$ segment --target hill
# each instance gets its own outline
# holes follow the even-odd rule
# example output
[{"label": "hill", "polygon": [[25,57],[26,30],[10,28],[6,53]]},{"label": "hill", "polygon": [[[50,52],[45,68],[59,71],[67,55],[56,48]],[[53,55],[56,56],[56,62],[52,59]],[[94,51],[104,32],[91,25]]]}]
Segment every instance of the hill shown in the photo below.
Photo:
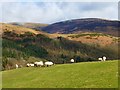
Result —
[{"label": "hill", "polygon": [[36,23],[23,23],[15,22],[11,22],[13,23],[8,23],[10,24],[18,26],[20,26],[33,29],[38,30],[40,30],[44,27],[48,26],[48,24]]},{"label": "hill", "polygon": [[[58,37],[54,39],[50,38],[46,35],[42,34],[36,34],[38,35],[31,33],[28,32],[24,34],[17,34],[13,32],[4,32],[2,36],[3,40],[2,39],[3,63],[3,69],[10,69],[15,68],[15,63],[23,63],[23,65],[27,63],[28,62],[33,62],[43,60],[52,61],[55,63],[69,63],[69,61],[72,57],[73,58],[78,62],[96,61],[98,57],[101,57],[105,55],[107,58],[108,59],[115,59],[119,58],[118,56],[118,52],[112,48],[106,47],[102,47],[94,45],[90,45],[75,41],[67,39],[63,37]],[[35,58],[32,58],[33,57]]]},{"label": "hill", "polygon": [[74,33],[89,32],[96,32],[100,33],[107,34],[115,36],[118,36],[118,29],[120,26],[120,22],[118,21],[107,20],[103,19],[93,18],[84,18],[86,19],[81,19],[69,20],[60,22],[54,23],[43,28],[41,29],[44,31],[50,33],[58,33],[67,34]]},{"label": "hill", "polygon": [[29,32],[35,34],[43,34],[43,31],[37,31],[32,29],[19,26],[8,24],[4,23],[0,23],[2,27],[0,27],[0,31],[7,32],[8,31],[13,32],[19,34],[23,34],[27,32]]},{"label": "hill", "polygon": [[97,62],[86,62],[71,64],[62,64],[49,67],[41,67],[43,68],[37,67],[39,68],[32,67],[16,69],[2,72],[3,78],[3,83],[2,81],[3,87],[4,88],[118,88],[118,62],[116,59],[115,61]]},{"label": "hill", "polygon": [[[93,33],[75,34],[49,34],[42,31],[37,31],[33,29],[26,28],[19,26],[12,25],[3,23],[2,41],[3,61],[3,70],[7,69],[11,69],[15,68],[15,63],[18,63],[23,65],[24,67],[28,61],[33,63],[33,62],[42,60],[45,61],[52,61],[56,63],[69,63],[70,59],[73,58],[78,62],[96,61],[98,57],[101,57],[105,55],[107,58],[108,59],[117,59],[119,58],[118,54],[118,50],[117,43],[119,40],[118,38],[112,36],[106,35],[99,33]],[[105,42],[107,41],[107,43],[102,46],[99,44]],[[89,42],[93,42],[91,41],[96,42],[93,44],[89,44]],[[103,37],[109,39],[107,40],[103,40]],[[97,41],[97,40],[101,43],[96,43]],[[87,39],[86,37],[87,35]],[[89,39],[88,37],[89,35]],[[102,42],[101,40],[102,38]]]},{"label": "hill", "polygon": [[3,54],[2,52],[3,60],[3,70],[7,69],[11,69],[15,68],[15,63],[21,64],[24,66],[25,66],[27,62],[31,62],[43,60],[44,61],[52,61],[56,63],[69,63],[69,61],[72,57],[73,58],[78,62],[96,61],[98,57],[101,57],[105,55],[107,58],[108,59],[118,59],[118,51],[119,37],[115,37],[110,35],[99,33],[92,33],[88,32],[75,34],[55,34],[57,33],[51,34],[45,33],[45,32],[19,26],[9,24],[1,23],[2,26],[0,31],[4,30],[1,32],[2,36],[2,46]]},{"label": "hill", "polygon": [[118,44],[120,39],[119,37],[115,37],[107,34],[99,33],[89,33],[85,32],[87,33],[82,33],[73,35],[69,35],[68,37],[71,41],[72,40],[84,43],[89,44],[94,44],[95,46],[95,44],[99,46],[104,46],[102,47],[107,46],[115,45],[116,48]]},{"label": "hill", "polygon": [[117,49],[118,44],[120,40],[120,38],[118,37],[112,36],[107,34],[91,32],[83,32],[85,33],[73,34],[59,34],[55,33],[53,34],[49,34],[50,39],[51,38],[55,38],[60,37],[60,36],[65,38],[69,40],[75,41],[87,44],[95,45],[102,46],[104,47],[114,45]]}]

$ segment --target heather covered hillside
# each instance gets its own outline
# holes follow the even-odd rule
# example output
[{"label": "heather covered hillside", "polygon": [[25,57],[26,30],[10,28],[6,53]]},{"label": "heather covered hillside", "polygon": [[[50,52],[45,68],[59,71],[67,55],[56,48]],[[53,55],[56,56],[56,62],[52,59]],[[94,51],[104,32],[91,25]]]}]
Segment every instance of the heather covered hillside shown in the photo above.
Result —
[{"label": "heather covered hillside", "polygon": [[118,32],[119,32],[118,28],[120,27],[120,23],[119,21],[109,20],[102,19],[96,18],[84,18],[82,19],[76,19],[64,21],[60,22],[54,23],[43,28],[42,30],[47,32],[50,33],[58,33],[67,34],[74,33],[89,32],[97,32],[105,34],[113,35],[114,36],[118,36]]}]

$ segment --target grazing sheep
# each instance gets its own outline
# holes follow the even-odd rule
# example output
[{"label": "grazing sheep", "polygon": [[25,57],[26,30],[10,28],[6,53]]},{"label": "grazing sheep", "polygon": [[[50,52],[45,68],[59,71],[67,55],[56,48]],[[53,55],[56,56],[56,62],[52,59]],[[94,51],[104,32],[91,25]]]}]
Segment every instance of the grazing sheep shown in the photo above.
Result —
[{"label": "grazing sheep", "polygon": [[30,64],[31,67],[34,67],[34,64]]},{"label": "grazing sheep", "polygon": [[51,66],[55,63],[48,61],[46,63],[45,61],[45,66],[49,67],[47,66]]},{"label": "grazing sheep", "polygon": [[19,67],[17,63],[16,65],[16,69]]},{"label": "grazing sheep", "polygon": [[106,61],[106,57],[104,55],[103,57],[103,61]]},{"label": "grazing sheep", "polygon": [[34,64],[28,63],[27,62],[27,67],[31,67],[29,66],[34,67]]},{"label": "grazing sheep", "polygon": [[44,65],[43,62],[44,61],[39,61],[41,62],[36,62],[33,64],[37,67],[38,66],[40,66],[40,67]]},{"label": "grazing sheep", "polygon": [[99,61],[103,61],[103,59],[102,58],[98,58]]},{"label": "grazing sheep", "polygon": [[31,64],[27,63],[27,67],[31,66],[29,65]]},{"label": "grazing sheep", "polygon": [[71,59],[70,62],[73,63],[76,61],[73,59]]}]

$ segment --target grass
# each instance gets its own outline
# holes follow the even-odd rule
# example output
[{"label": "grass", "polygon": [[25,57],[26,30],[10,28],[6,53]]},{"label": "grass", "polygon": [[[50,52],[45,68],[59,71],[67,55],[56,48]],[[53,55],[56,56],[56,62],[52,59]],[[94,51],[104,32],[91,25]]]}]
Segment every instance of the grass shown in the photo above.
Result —
[{"label": "grass", "polygon": [[28,67],[17,69],[5,71],[2,72],[3,76],[3,88],[117,88],[118,86],[118,61],[116,60],[112,61],[100,62],[86,62],[70,64],[62,64],[49,67],[41,67],[43,68],[37,67],[38,68],[32,67]]},{"label": "grass", "polygon": [[[45,34],[41,31],[38,31],[28,28],[17,26],[3,23],[2,26],[3,33],[4,32],[8,32],[13,31],[15,33],[19,34],[23,34],[27,32],[29,32],[35,34]],[[1,26],[0,28],[1,30]]]},{"label": "grass", "polygon": [[83,34],[73,35],[67,37],[78,38],[84,36],[88,36],[92,37],[97,36],[108,36],[110,35],[99,33],[81,33]]}]

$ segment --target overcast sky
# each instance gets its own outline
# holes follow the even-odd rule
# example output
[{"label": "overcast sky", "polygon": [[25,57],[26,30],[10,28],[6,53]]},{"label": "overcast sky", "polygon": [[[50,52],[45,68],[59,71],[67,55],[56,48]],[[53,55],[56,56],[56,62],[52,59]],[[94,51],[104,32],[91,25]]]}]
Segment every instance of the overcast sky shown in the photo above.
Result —
[{"label": "overcast sky", "polygon": [[48,23],[48,24],[61,21],[72,19],[89,18],[100,18],[113,20],[117,20],[118,18],[118,3],[116,2],[9,2],[2,4],[2,7],[0,4],[0,8],[2,8],[2,14],[2,18],[0,18],[0,22],[31,22],[44,23]]}]

